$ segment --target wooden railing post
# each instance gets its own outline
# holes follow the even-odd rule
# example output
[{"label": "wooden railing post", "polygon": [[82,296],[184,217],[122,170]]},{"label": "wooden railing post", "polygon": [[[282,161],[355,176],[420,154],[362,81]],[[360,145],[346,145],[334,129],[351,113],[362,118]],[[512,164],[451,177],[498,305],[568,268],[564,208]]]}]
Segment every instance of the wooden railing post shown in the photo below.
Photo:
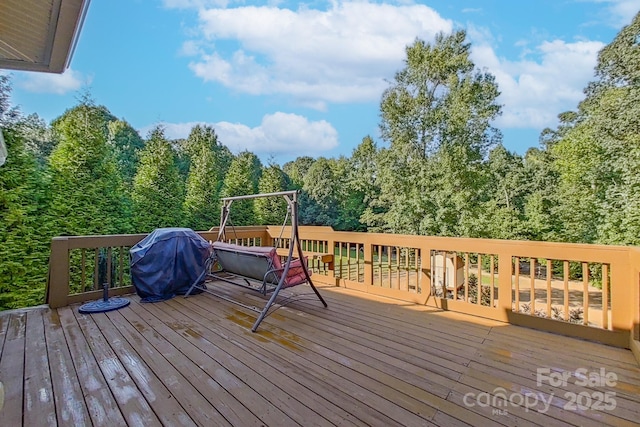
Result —
[{"label": "wooden railing post", "polygon": [[57,308],[66,306],[69,293],[69,242],[67,237],[56,237],[52,239],[49,267],[49,273],[46,296],[48,305],[52,308]]},{"label": "wooden railing post", "polygon": [[620,262],[610,271],[611,279],[611,291],[610,295],[611,303],[611,326],[613,330],[626,330],[631,332],[633,328],[634,310],[634,301],[635,293],[633,288],[632,273],[633,267],[627,262]]}]

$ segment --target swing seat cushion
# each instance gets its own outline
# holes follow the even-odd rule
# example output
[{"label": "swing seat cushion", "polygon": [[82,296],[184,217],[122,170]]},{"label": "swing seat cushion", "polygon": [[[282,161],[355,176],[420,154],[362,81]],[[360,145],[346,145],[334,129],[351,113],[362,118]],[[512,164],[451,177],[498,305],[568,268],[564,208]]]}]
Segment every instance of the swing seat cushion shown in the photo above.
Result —
[{"label": "swing seat cushion", "polygon": [[[231,273],[261,281],[271,281],[275,278],[278,282],[282,275],[284,268],[278,255],[276,248],[271,247],[243,246],[221,242],[213,242],[213,249],[216,259],[224,270]],[[298,285],[306,282],[306,277],[304,272],[304,268],[300,259],[296,259],[291,262],[283,287],[289,287]]]}]

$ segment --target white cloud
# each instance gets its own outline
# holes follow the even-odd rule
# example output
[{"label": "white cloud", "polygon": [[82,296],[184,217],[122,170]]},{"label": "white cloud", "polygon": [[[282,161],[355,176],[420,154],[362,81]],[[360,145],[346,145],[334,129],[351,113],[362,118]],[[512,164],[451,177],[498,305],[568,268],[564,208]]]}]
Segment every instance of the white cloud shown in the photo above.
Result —
[{"label": "white cloud", "polygon": [[621,28],[622,26],[630,24],[632,20],[640,10],[640,0],[586,0],[598,3],[604,3],[608,5],[605,14],[609,15],[609,23],[616,28]]},{"label": "white cloud", "polygon": [[596,64],[598,51],[604,47],[604,43],[593,41],[578,41],[569,43],[561,40],[543,41],[531,53],[517,61],[513,61],[498,57],[492,47],[485,43],[474,44],[472,58],[478,66],[485,67],[495,76],[501,92],[499,102],[504,105],[503,114],[497,121],[498,126],[506,128],[532,128],[541,129],[548,126],[554,126],[559,113],[576,108],[578,103],[584,98],[583,88],[593,79],[593,71]]},{"label": "white cloud", "polygon": [[301,104],[324,110],[327,102],[342,103],[376,101],[387,86],[384,79],[392,76],[402,65],[405,47],[418,37],[431,41],[438,31],[450,32],[453,27],[452,21],[444,19],[432,9],[423,5],[394,5],[363,2],[337,1],[327,10],[319,10],[302,7],[296,11],[274,7],[203,8],[199,10],[200,35],[205,41],[219,45],[229,40],[237,43],[239,47],[229,54],[221,49],[204,52],[192,48],[197,44],[187,44],[183,50],[200,54],[190,65],[194,73],[206,81],[216,82],[239,92],[253,94],[282,94],[292,97]]},{"label": "white cloud", "polygon": [[[198,5],[199,37],[185,42],[182,52],[194,57],[188,67],[202,80],[219,84],[241,93],[256,95],[283,95],[294,99],[297,104],[322,111],[327,110],[328,103],[377,102],[395,72],[402,67],[406,46],[417,37],[430,41],[438,31],[451,32],[454,24],[426,5],[370,3],[366,1],[345,1],[335,0],[326,11],[303,6],[296,10],[265,6],[245,6],[226,9]],[[536,45],[521,41],[514,42],[521,56],[507,59],[497,55],[494,46],[503,40],[488,29],[467,23],[467,29],[472,45],[472,58],[478,67],[484,67],[495,76],[502,94],[499,101],[504,105],[503,114],[496,124],[505,128],[541,128],[555,125],[557,116],[560,112],[575,108],[584,95],[582,90],[592,78],[598,51],[605,45],[601,42],[585,40],[567,41],[549,39]],[[640,0],[580,0],[606,2],[613,12],[629,21]],[[203,3],[195,0],[165,0],[175,2]],[[473,8],[464,12],[477,13]],[[234,46],[230,52],[224,47]]]},{"label": "white cloud", "polygon": [[[259,155],[284,154],[292,152],[297,156],[304,155],[319,155],[338,146],[338,134],[334,127],[325,120],[315,121],[310,121],[305,117],[289,113],[277,112],[264,116],[260,125],[253,128],[243,124],[226,122],[209,123],[215,130],[221,143],[227,146],[232,152],[237,153],[244,150],[248,150]],[[165,130],[165,136],[170,139],[186,138],[195,124],[208,124],[199,122],[188,122],[186,123],[161,123]],[[147,135],[154,125],[150,125],[140,129],[141,135]]]},{"label": "white cloud", "polygon": [[83,74],[70,68],[63,73],[59,74],[28,72],[22,72],[17,74],[16,84],[23,89],[35,93],[49,93],[61,95],[74,91],[79,90],[83,84],[90,84],[91,78],[83,76]]}]

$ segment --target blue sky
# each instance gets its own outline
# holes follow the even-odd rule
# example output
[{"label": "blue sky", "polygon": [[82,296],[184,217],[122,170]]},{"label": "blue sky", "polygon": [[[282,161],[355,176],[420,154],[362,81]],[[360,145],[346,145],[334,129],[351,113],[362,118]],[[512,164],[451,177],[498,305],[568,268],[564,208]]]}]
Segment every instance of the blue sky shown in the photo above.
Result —
[{"label": "blue sky", "polygon": [[495,75],[501,91],[502,116],[494,124],[503,131],[505,147],[522,154],[530,147],[537,146],[541,129],[555,126],[558,113],[574,108],[583,97],[582,90],[592,78],[597,54],[640,9],[640,0],[518,0],[358,1],[262,2],[222,0],[92,0],[70,68],[62,75],[13,72],[13,101],[25,113],[35,112],[49,122],[77,103],[78,91],[87,86],[97,103],[107,106],[114,115],[125,119],[145,136],[151,127],[161,122],[170,138],[185,137],[195,123],[213,124],[221,141],[235,153],[248,148],[266,161],[273,157],[279,164],[303,155],[334,157],[349,154],[368,134],[381,144],[378,134],[380,96],[397,70],[403,66],[404,47],[417,37],[431,42],[436,32],[465,28],[472,45],[472,58],[478,67],[485,67]]}]

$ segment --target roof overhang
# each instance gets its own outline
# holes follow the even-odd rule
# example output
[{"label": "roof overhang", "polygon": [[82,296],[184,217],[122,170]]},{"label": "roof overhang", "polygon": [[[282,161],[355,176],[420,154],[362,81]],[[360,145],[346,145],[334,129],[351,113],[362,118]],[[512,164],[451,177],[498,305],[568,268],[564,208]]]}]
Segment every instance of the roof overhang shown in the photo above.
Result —
[{"label": "roof overhang", "polygon": [[90,0],[1,0],[0,5],[0,68],[19,70],[61,73],[65,71],[71,59],[76,43]]}]

